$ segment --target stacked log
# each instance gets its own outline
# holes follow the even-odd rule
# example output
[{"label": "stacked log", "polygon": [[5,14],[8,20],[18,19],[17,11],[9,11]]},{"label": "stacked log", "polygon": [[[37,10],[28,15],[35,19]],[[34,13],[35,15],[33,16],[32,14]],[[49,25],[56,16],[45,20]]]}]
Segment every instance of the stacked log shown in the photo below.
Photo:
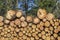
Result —
[{"label": "stacked log", "polygon": [[[26,15],[28,16],[23,16],[22,12],[23,13],[22,11],[18,11],[16,12],[13,10],[9,10],[6,15],[6,17],[4,17],[0,16],[0,40],[60,40],[60,20],[59,19],[55,19],[54,15],[51,13],[49,13],[47,14],[46,10],[42,9],[39,9],[37,13],[37,16],[35,17],[30,16]],[[5,18],[5,19],[4,20],[4,18]]]}]

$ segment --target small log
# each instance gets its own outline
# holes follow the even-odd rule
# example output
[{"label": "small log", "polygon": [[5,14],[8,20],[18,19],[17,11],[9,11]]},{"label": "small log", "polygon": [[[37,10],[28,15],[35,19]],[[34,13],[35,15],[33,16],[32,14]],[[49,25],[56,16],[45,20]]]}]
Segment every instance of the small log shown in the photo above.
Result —
[{"label": "small log", "polygon": [[34,29],[32,29],[32,32],[36,32],[36,30]]},{"label": "small log", "polygon": [[19,19],[17,19],[14,21],[16,25],[20,25],[21,23]]},{"label": "small log", "polygon": [[54,33],[58,33],[58,29],[56,29],[55,28]]},{"label": "small log", "polygon": [[56,39],[58,36],[58,34],[54,33],[53,35]]},{"label": "small log", "polygon": [[55,22],[55,26],[59,26],[59,22]]},{"label": "small log", "polygon": [[21,24],[22,27],[26,27],[27,26],[27,22],[25,21],[24,20]]},{"label": "small log", "polygon": [[51,20],[54,19],[54,15],[52,13],[48,13],[46,17],[47,20]]},{"label": "small log", "polygon": [[24,35],[22,37],[24,40],[28,38],[26,37],[28,36]]},{"label": "small log", "polygon": [[42,34],[40,33],[37,35],[40,37],[42,37]]},{"label": "small log", "polygon": [[12,22],[11,20],[10,25],[10,26],[14,26],[15,25],[13,20]]},{"label": "small log", "polygon": [[40,26],[44,26],[44,22],[41,21],[40,24]]},{"label": "small log", "polygon": [[58,29],[59,32],[60,30],[60,26],[59,25],[57,29]]},{"label": "small log", "polygon": [[35,37],[36,35],[36,33],[32,33],[32,36]]},{"label": "small log", "polygon": [[45,28],[45,32],[48,32],[49,30],[49,28]]},{"label": "small log", "polygon": [[5,24],[9,24],[10,22],[10,20],[5,19],[4,22]]},{"label": "small log", "polygon": [[49,29],[51,31],[53,31],[54,30],[52,26],[50,26]]},{"label": "small log", "polygon": [[48,20],[45,18],[41,20],[44,22],[46,22]]},{"label": "small log", "polygon": [[35,39],[38,40],[39,40],[39,38],[36,34]]},{"label": "small log", "polygon": [[[21,31],[24,31],[24,28],[20,28]],[[25,30],[27,30],[26,28]]]},{"label": "small log", "polygon": [[32,22],[32,16],[27,16],[26,19],[27,22]]},{"label": "small log", "polygon": [[44,35],[42,35],[42,39],[46,40],[44,39],[46,39],[46,36]]},{"label": "small log", "polygon": [[3,35],[8,34],[8,32],[4,30],[3,32],[5,34]]},{"label": "small log", "polygon": [[6,36],[8,37],[8,38],[12,36],[9,32]]},{"label": "small log", "polygon": [[4,29],[6,27],[8,27],[8,25],[4,25]]},{"label": "small log", "polygon": [[13,32],[15,30],[14,27],[10,26],[9,27],[10,31]]},{"label": "small log", "polygon": [[50,22],[46,21],[45,23],[45,27],[49,27],[50,26]]},{"label": "small log", "polygon": [[14,31],[17,32],[19,32],[21,30],[17,28],[16,27]]},{"label": "small log", "polygon": [[58,40],[60,40],[60,37],[58,37]]},{"label": "small log", "polygon": [[40,24],[37,24],[37,28],[40,28]]},{"label": "small log", "polygon": [[0,27],[0,30],[4,29],[2,28],[4,27]]},{"label": "small log", "polygon": [[28,36],[26,40],[30,40],[30,38]]},{"label": "small log", "polygon": [[40,28],[36,28],[36,32],[40,32],[42,31],[38,29]]},{"label": "small log", "polygon": [[1,23],[4,19],[1,15],[0,17],[0,21]]},{"label": "small log", "polygon": [[33,23],[29,23],[28,26],[32,26]]},{"label": "small log", "polygon": [[5,40],[5,38],[3,37],[1,37],[0,40]]},{"label": "small log", "polygon": [[0,35],[3,36],[4,36],[4,32],[0,32],[2,33]]},{"label": "small log", "polygon": [[18,40],[18,38],[17,37],[13,37],[13,40]]},{"label": "small log", "polygon": [[2,22],[0,22],[0,26],[3,26],[5,24]]},{"label": "small log", "polygon": [[53,27],[55,25],[53,20],[50,20],[50,23]]},{"label": "small log", "polygon": [[25,17],[23,15],[20,19],[20,21],[25,21]]},{"label": "small log", "polygon": [[45,31],[43,31],[42,30],[41,35],[45,35]]},{"label": "small log", "polygon": [[51,40],[55,40],[55,39],[52,35],[51,38],[50,36]]},{"label": "small log", "polygon": [[22,11],[18,11],[16,14],[16,18],[17,16],[18,18],[22,16]]},{"label": "small log", "polygon": [[36,29],[36,25],[33,24],[32,27],[34,29]]},{"label": "small log", "polygon": [[39,29],[41,30],[44,30],[44,27],[42,26],[41,25]]},{"label": "small log", "polygon": [[38,24],[40,22],[39,18],[36,17],[33,19],[33,23]]},{"label": "small log", "polygon": [[50,40],[50,37],[46,37],[46,40]]},{"label": "small log", "polygon": [[31,36],[31,40],[34,40],[36,38],[32,37]]}]

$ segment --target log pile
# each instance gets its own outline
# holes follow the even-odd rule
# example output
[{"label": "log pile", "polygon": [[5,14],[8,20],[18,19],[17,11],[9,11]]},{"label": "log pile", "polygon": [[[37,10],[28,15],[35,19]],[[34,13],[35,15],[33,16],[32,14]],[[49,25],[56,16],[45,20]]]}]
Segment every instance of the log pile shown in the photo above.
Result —
[{"label": "log pile", "polygon": [[23,16],[22,11],[17,11],[17,12],[13,10],[9,10],[6,15],[6,17],[4,17],[0,16],[0,40],[60,40],[60,20],[59,19],[55,19],[54,15],[50,13],[47,13],[46,10],[42,9],[39,9],[37,13],[37,17],[27,16]]}]

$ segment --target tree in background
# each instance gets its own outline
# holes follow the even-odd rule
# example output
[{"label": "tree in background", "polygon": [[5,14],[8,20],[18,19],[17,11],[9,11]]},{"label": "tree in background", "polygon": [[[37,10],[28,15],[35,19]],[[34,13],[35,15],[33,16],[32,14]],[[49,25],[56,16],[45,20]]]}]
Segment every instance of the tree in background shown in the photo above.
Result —
[{"label": "tree in background", "polygon": [[56,0],[51,1],[53,0],[34,0],[34,4],[38,5],[34,7],[32,7],[32,9],[27,11],[29,14],[28,15],[32,14],[30,15],[36,15],[37,11],[39,8],[46,9],[48,13],[49,12],[53,12],[53,11],[56,7]]},{"label": "tree in background", "polygon": [[6,6],[4,0],[0,0],[0,15],[3,15],[4,14],[6,10]]},{"label": "tree in background", "polygon": [[17,5],[17,0],[0,0],[0,15],[4,16],[4,15],[8,10],[13,9],[15,10]]},{"label": "tree in background", "polygon": [[[47,10],[47,12],[51,12],[51,13],[54,13],[58,19],[58,17],[60,17],[59,15],[60,15],[60,1],[59,0],[0,0],[0,15],[2,15],[5,14],[9,10],[11,9],[17,10],[18,9],[20,10],[20,8],[17,8],[21,6],[22,10],[24,6],[24,10],[23,11],[25,10],[27,15],[28,14],[28,15],[33,15],[36,16],[37,11],[39,8],[46,9]],[[21,3],[18,2],[20,1]],[[19,6],[19,5],[21,5]],[[19,4],[18,3],[19,3]]]},{"label": "tree in background", "polygon": [[60,0],[35,0],[34,4],[35,3],[38,7],[35,7],[29,11],[28,12],[33,14],[33,15],[37,13],[37,11],[39,8],[46,9],[48,13],[49,12],[53,13],[56,17],[57,18],[59,18],[60,20]]},{"label": "tree in background", "polygon": [[53,12],[55,14],[56,18],[59,18],[60,20],[60,0],[57,0],[56,5],[56,7]]},{"label": "tree in background", "polygon": [[26,14],[30,14],[29,13],[28,11],[32,11],[30,10],[36,6],[34,3],[34,0],[22,0],[24,1],[18,0],[18,8],[24,11],[25,11]]}]

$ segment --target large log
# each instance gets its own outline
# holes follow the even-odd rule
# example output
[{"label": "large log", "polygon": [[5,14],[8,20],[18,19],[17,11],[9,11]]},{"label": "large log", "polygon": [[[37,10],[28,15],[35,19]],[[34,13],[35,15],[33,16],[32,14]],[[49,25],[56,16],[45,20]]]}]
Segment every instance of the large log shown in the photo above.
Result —
[{"label": "large log", "polygon": [[42,9],[39,9],[37,13],[38,18],[43,19],[45,18],[47,14],[46,10]]},{"label": "large log", "polygon": [[14,18],[16,13],[14,10],[9,10],[6,15],[6,18],[10,20]]},{"label": "large log", "polygon": [[48,13],[46,17],[47,20],[51,20],[54,19],[54,15],[52,13]]}]

